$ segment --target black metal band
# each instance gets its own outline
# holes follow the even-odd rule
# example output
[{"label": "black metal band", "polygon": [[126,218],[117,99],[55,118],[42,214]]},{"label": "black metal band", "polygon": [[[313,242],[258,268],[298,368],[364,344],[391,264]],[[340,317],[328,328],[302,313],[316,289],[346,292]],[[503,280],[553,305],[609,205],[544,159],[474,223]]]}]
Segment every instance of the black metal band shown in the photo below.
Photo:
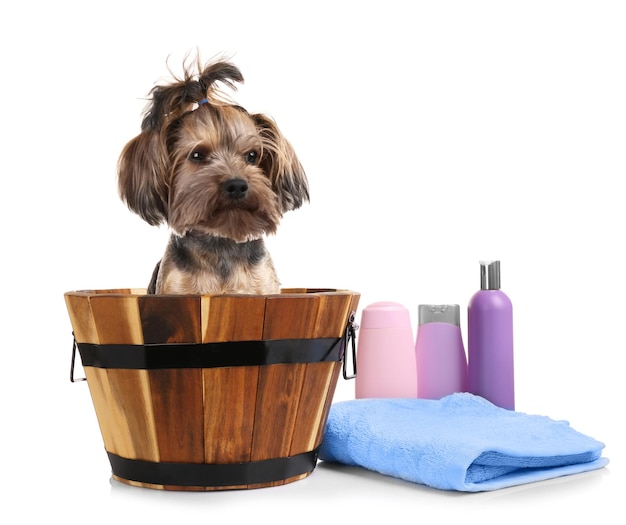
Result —
[{"label": "black metal band", "polygon": [[207,368],[262,365],[285,363],[305,363],[342,361],[345,346],[343,338],[321,338],[317,339],[294,339],[259,341],[245,341],[189,344],[101,345],[86,343],[77,343],[80,353],[83,366],[103,368],[144,369],[189,368]]},{"label": "black metal band", "polygon": [[312,472],[316,465],[318,454],[318,449],[295,456],[243,463],[225,464],[203,464],[155,462],[125,458],[107,451],[113,474],[123,479],[131,481],[161,485],[192,487],[233,487],[267,483],[286,480],[290,478]]}]

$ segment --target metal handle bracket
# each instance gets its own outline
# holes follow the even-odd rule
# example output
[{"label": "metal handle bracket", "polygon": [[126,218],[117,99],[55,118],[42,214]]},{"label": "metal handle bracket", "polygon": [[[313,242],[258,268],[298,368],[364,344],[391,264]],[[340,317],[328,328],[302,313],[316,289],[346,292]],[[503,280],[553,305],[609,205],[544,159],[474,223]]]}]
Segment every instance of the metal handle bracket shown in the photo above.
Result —
[{"label": "metal handle bracket", "polygon": [[73,337],[73,341],[71,361],[70,376],[70,380],[72,383],[77,382],[86,381],[86,377],[80,378],[76,378],[74,373],[75,369],[75,365],[77,345],[76,340],[72,332]]},{"label": "metal handle bracket", "polygon": [[[359,327],[355,320],[356,314],[353,310],[350,315],[344,335],[344,348],[343,371],[343,376],[346,380],[355,378],[357,374],[356,351],[356,331]],[[348,372],[347,360],[348,362],[348,350],[351,355],[351,363],[352,371]]]}]

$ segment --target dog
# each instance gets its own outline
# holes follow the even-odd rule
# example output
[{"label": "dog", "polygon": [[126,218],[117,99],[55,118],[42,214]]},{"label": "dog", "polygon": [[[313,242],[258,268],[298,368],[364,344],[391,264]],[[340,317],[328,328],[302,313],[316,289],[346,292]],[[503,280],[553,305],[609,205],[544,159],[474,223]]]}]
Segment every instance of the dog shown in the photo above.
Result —
[{"label": "dog", "polygon": [[167,224],[171,232],[165,253],[154,269],[147,291],[152,294],[274,294],[280,292],[280,283],[263,237],[275,233],[284,212],[296,209],[309,200],[308,179],[292,146],[283,135],[272,118],[260,113],[252,114],[223,95],[223,86],[234,90],[244,80],[240,70],[228,60],[220,59],[201,65],[199,58],[193,67],[183,63],[183,78],[173,76],[171,83],[152,87],[141,125],[141,132],[124,146],[118,162],[118,187],[120,197],[130,209],[151,225]]}]

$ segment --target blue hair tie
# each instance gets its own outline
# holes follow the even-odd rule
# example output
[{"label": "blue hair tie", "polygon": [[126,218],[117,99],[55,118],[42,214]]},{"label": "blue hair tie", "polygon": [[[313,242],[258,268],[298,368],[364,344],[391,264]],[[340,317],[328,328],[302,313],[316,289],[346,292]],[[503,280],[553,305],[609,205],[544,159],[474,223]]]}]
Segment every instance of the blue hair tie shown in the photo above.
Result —
[{"label": "blue hair tie", "polygon": [[198,106],[208,103],[208,98],[205,98],[197,102]]}]

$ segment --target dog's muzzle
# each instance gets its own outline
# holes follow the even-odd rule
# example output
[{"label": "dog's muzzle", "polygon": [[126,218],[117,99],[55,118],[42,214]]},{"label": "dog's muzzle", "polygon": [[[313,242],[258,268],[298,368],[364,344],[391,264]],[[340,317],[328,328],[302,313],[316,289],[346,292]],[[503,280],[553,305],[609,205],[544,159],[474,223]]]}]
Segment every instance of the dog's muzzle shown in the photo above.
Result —
[{"label": "dog's muzzle", "polygon": [[246,196],[248,189],[248,184],[245,180],[237,178],[233,178],[226,181],[221,184],[221,189],[229,199],[236,200],[240,199]]}]

